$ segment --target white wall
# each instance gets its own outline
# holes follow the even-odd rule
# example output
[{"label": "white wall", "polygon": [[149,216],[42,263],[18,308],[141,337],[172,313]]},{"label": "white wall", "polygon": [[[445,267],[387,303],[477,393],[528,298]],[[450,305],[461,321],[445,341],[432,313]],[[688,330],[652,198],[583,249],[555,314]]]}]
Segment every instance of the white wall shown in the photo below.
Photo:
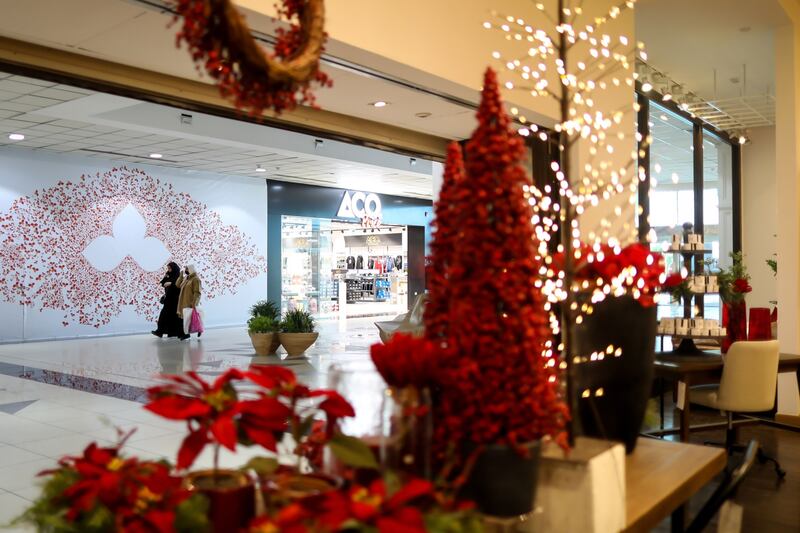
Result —
[{"label": "white wall", "polygon": [[751,129],[749,136],[752,141],[743,147],[742,154],[742,243],[745,263],[752,278],[753,291],[747,298],[749,307],[770,307],[769,301],[777,300],[777,280],[765,262],[766,259],[774,258],[773,254],[778,252],[778,240],[776,236],[779,232],[777,206],[776,156],[775,127]]},{"label": "white wall", "polygon": [[264,181],[73,156],[56,155],[16,148],[0,148],[0,317],[0,342],[151,331],[161,306],[158,301],[163,292],[158,284],[168,260],[195,264],[203,283],[203,304],[206,311],[206,327],[243,324],[253,301],[266,297],[266,185]]}]

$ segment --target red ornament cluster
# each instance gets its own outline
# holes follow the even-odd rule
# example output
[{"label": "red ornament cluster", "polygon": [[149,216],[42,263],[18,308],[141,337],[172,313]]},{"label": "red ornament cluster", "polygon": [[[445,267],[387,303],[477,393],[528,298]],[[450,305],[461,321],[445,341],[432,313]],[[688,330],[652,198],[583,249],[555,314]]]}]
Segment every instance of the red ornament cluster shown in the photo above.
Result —
[{"label": "red ornament cluster", "polygon": [[[178,17],[183,19],[182,27],[177,36],[177,43],[186,42],[195,63],[201,64],[207,74],[214,79],[223,97],[231,98],[237,108],[247,110],[252,115],[260,115],[262,111],[270,109],[278,113],[292,110],[299,104],[315,105],[315,98],[311,86],[312,82],[321,87],[332,87],[332,80],[319,69],[319,56],[302,80],[286,75],[277,75],[269,71],[259,54],[263,53],[229,0],[177,0],[175,7]],[[289,30],[277,29],[277,40],[274,46],[274,58],[289,60],[296,56],[308,37],[306,29],[294,20],[309,24],[305,17],[310,0],[281,0],[278,12],[280,17],[290,22]]]},{"label": "red ornament cluster", "polygon": [[425,334],[427,338],[439,342],[448,336],[450,288],[448,278],[448,273],[460,227],[447,223],[456,219],[462,207],[459,202],[466,197],[462,192],[464,186],[465,172],[461,146],[453,141],[448,148],[442,184],[437,202],[434,207],[434,219],[431,224],[433,231],[433,239],[430,245],[431,251],[431,261],[427,263],[428,297],[424,312]]},{"label": "red ornament cluster", "polygon": [[[580,257],[576,258],[575,265],[574,281],[580,283],[586,281],[589,289],[595,289],[604,285],[621,286],[629,293],[634,293],[640,304],[646,307],[655,305],[654,297],[662,287],[662,276],[664,272],[664,260],[661,254],[651,252],[646,245],[635,243],[621,249],[605,244],[592,246],[583,243],[580,250]],[[555,264],[557,268],[563,268],[563,254],[555,256]],[[671,278],[670,282],[680,284],[682,279]]]},{"label": "red ornament cluster", "polygon": [[425,387],[435,385],[438,381],[440,369],[439,349],[432,341],[422,338],[416,338],[408,334],[396,333],[387,344],[376,344],[371,347],[371,358],[377,370],[389,386],[396,387],[404,387],[408,386]]},{"label": "red ornament cluster", "polygon": [[500,444],[518,445],[549,436],[557,437],[563,433],[567,410],[558,393],[556,355],[545,356],[546,342],[551,336],[542,294],[534,285],[539,267],[536,233],[531,222],[532,209],[524,195],[523,186],[531,183],[520,163],[525,155],[522,138],[513,131],[501,101],[495,72],[488,68],[483,84],[482,99],[477,116],[479,125],[466,147],[465,178],[460,178],[459,159],[453,148],[443,186],[444,195],[436,207],[436,234],[429,268],[438,275],[429,295],[431,310],[425,314],[426,328],[431,324],[433,339],[445,332],[441,383],[436,409],[436,447],[440,452],[453,442],[463,445]]}]

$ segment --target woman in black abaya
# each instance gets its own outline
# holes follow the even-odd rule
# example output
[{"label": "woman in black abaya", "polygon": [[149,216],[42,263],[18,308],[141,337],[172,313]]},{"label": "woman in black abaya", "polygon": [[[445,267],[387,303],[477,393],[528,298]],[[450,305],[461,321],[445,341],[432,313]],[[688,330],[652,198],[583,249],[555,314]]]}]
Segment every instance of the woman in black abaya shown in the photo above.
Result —
[{"label": "woman in black abaya", "polygon": [[176,284],[181,272],[180,267],[174,262],[170,262],[167,266],[167,271],[160,283],[164,288],[165,292],[162,300],[163,306],[158,319],[157,328],[150,333],[161,338],[165,334],[169,337],[175,337],[183,335],[183,323],[181,318],[177,314],[177,307],[180,289]]}]

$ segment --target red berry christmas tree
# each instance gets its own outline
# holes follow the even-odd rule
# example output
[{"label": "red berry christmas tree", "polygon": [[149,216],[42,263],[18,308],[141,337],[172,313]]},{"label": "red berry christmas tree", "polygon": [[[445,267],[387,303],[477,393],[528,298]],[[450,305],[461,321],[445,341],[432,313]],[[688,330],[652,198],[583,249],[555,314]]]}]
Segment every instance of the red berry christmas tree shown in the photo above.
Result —
[{"label": "red berry christmas tree", "polygon": [[462,213],[459,200],[464,191],[464,165],[461,147],[458,143],[454,142],[449,145],[441,189],[435,207],[435,217],[432,223],[434,231],[431,246],[431,260],[427,268],[428,297],[425,308],[424,317],[426,337],[434,341],[440,341],[446,338],[448,333],[449,313],[449,295],[448,272],[460,226],[458,220]]},{"label": "red berry christmas tree", "polygon": [[[437,450],[446,449],[446,442],[520,445],[543,437],[561,435],[566,417],[566,408],[559,398],[557,380],[557,357],[545,344],[551,335],[542,295],[534,285],[539,266],[536,256],[538,241],[531,221],[532,211],[522,188],[531,182],[520,164],[524,153],[524,143],[512,128],[502,106],[495,71],[488,69],[485,75],[481,102],[477,116],[479,125],[466,147],[466,175],[452,201],[448,190],[437,206],[436,235],[432,248],[431,267],[439,277],[431,281],[430,312],[426,314],[426,330],[429,323],[435,335],[446,323],[448,355],[437,415]],[[445,209],[444,201],[457,203],[457,209]],[[450,175],[457,175],[453,162]],[[444,283],[445,287],[436,287],[433,283]]]}]

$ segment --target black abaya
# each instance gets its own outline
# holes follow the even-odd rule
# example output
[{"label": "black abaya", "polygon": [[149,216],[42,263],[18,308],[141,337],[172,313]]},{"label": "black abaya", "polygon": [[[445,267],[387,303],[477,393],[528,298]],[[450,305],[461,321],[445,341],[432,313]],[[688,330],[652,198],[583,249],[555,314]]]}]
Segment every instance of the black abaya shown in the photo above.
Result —
[{"label": "black abaya", "polygon": [[[177,314],[177,307],[180,290],[175,284],[180,274],[180,269],[176,266],[166,274],[160,283],[165,288],[164,301],[159,317],[155,334],[165,334],[170,337],[179,336],[183,335],[183,321]],[[170,285],[166,285],[169,281]]]}]

